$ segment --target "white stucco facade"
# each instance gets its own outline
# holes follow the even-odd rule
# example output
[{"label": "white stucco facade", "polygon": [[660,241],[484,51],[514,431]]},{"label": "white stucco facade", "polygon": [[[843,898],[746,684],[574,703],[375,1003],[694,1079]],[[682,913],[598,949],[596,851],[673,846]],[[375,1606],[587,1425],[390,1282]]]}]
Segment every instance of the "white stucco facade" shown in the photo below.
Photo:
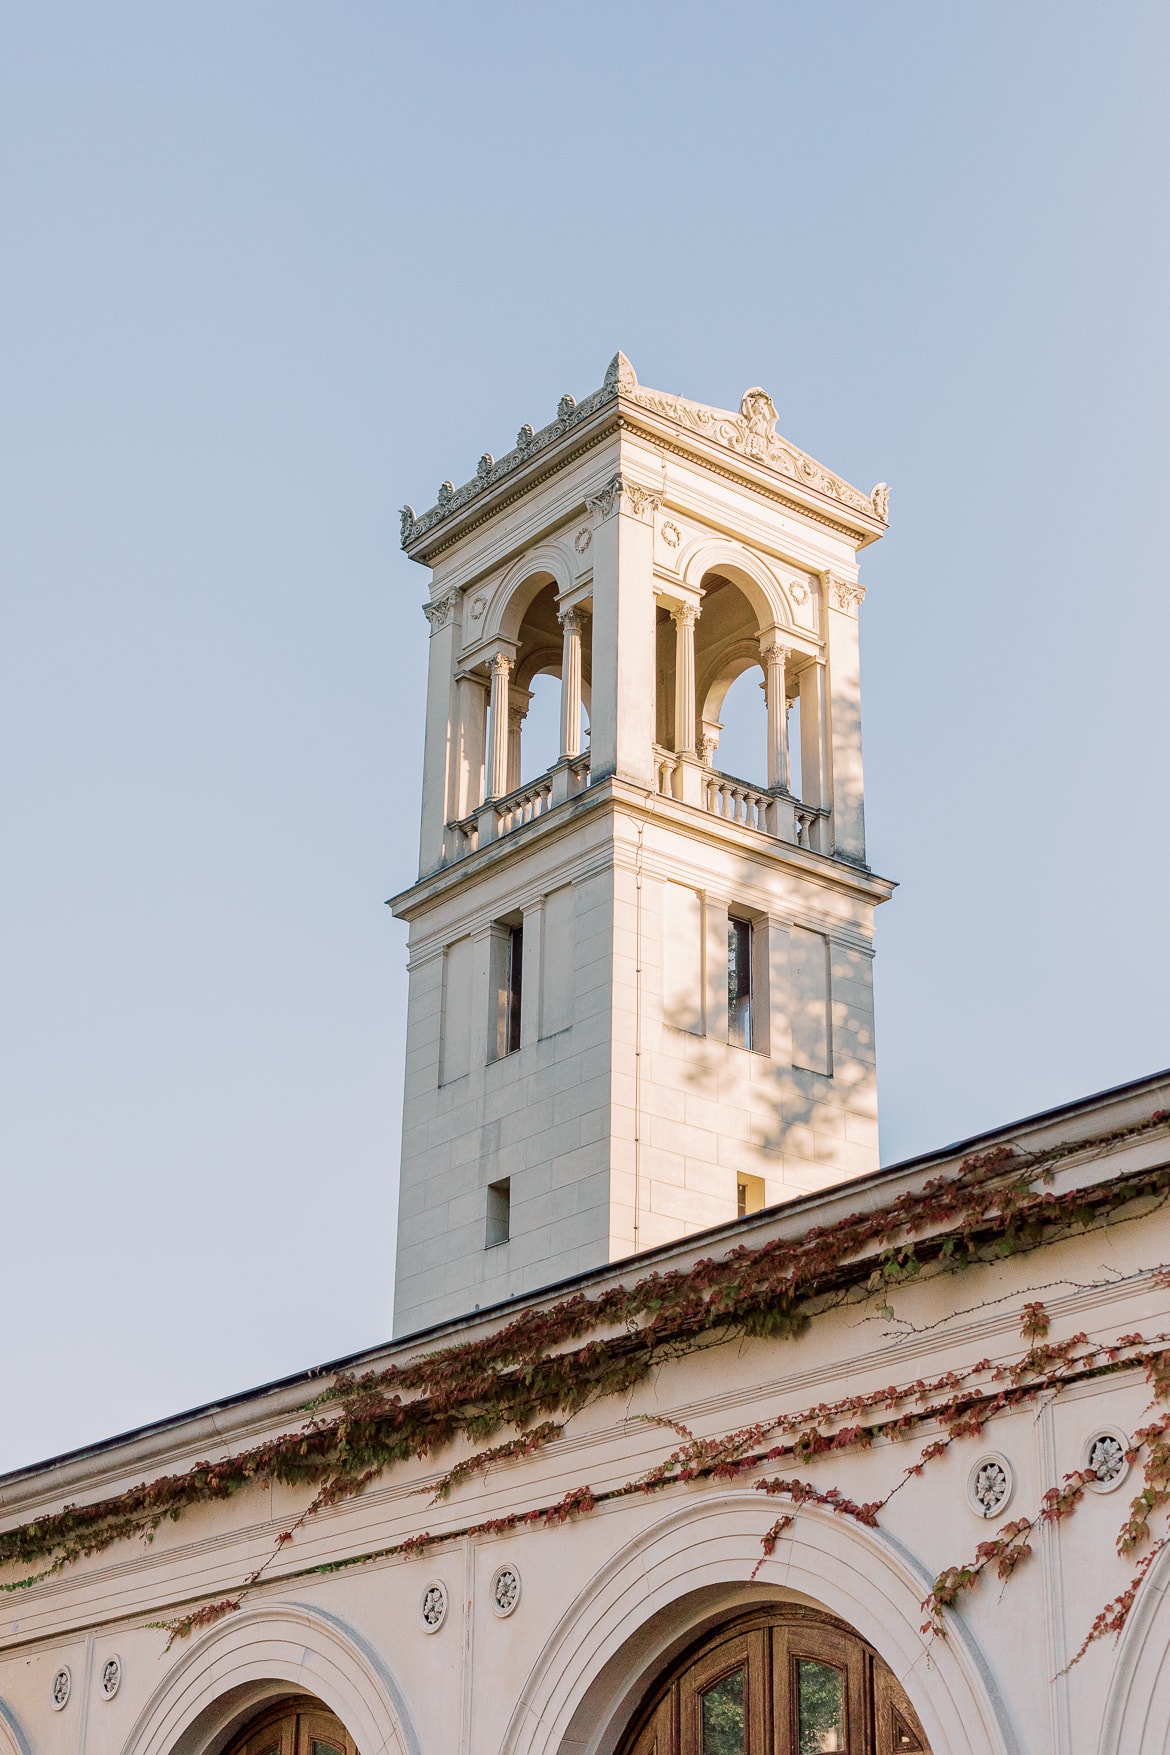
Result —
[{"label": "white stucco facade", "polygon": [[[642,390],[620,355],[597,396],[572,405],[420,519],[404,512],[404,543],[434,571],[420,880],[394,907],[410,924],[410,992],[397,1341],[0,1479],[0,1755],[270,1755],[238,1740],[268,1704],[320,1702],[360,1755],[642,1755],[686,1655],[756,1610],[828,1627],[869,1679],[869,1707],[850,1718],[849,1755],[1160,1755],[1170,1753],[1170,1555],[1160,1501],[1145,1546],[1119,1554],[1118,1531],[1141,1499],[1170,1380],[1170,1072],[1138,1081],[899,1167],[878,1169],[870,958],[873,910],[891,889],[864,864],[855,553],[884,528],[885,490],[862,496],[774,436],[768,399],[749,391],[737,417]],[[733,782],[715,764],[721,690],[750,665],[762,668],[769,728],[767,785]],[[344,1437],[360,1470],[370,1430],[417,1435],[319,1508],[294,1461],[339,1404],[356,1411]],[[154,1529],[106,1538],[140,1484],[189,1481],[240,1452],[262,1460],[221,1498],[199,1491]],[[554,661],[563,684],[562,759],[530,785],[516,784],[527,683]],[[988,1572],[929,1623],[934,1582],[1018,1529],[1030,1551],[1005,1582]],[[732,1755],[829,1752],[764,1711]],[[1146,1571],[1118,1640],[1081,1641],[1145,1555]],[[910,1717],[909,1741],[891,1741],[872,1704],[888,1671]],[[454,1425],[416,1439],[469,1359]],[[655,1755],[729,1755],[730,1742],[697,1745],[683,1726]],[[801,797],[790,787],[784,736],[799,699]],[[773,1274],[755,1305],[727,1291],[753,1262]],[[501,1430],[485,1420],[503,1383],[521,1411]],[[539,1367],[565,1352],[567,1389],[539,1388]],[[482,1445],[505,1436],[522,1445],[556,1418],[524,1452],[485,1460]],[[705,1324],[694,1316],[715,1285],[728,1295]],[[628,1379],[601,1368],[642,1348]],[[1072,1482],[1069,1516],[1043,1516]],[[657,1338],[655,1311],[684,1312]]]},{"label": "white stucco facade", "polygon": [[[1148,1207],[1129,1222],[897,1290],[890,1319],[863,1303],[821,1316],[800,1339],[739,1340],[667,1361],[632,1395],[581,1411],[547,1450],[466,1481],[436,1505],[426,1492],[464,1451],[395,1468],[360,1496],[305,1525],[240,1610],[168,1652],[156,1623],[195,1601],[230,1596],[305,1502],[295,1490],[247,1493],[162,1526],[149,1546],[122,1543],[0,1608],[0,1734],[16,1755],[87,1749],[98,1755],[205,1755],[266,1699],[307,1690],[342,1717],[362,1752],[609,1755],[652,1678],[697,1631],[760,1600],[814,1604],[846,1620],[879,1652],[906,1690],[937,1755],[1103,1755],[1170,1748],[1165,1655],[1170,1634],[1165,1562],[1154,1569],[1121,1643],[1101,1642],[1064,1673],[1097,1608],[1124,1585],[1132,1568],[1113,1551],[1116,1531],[1137,1475],[1036,1536],[1033,1555],[1005,1587],[988,1578],[949,1613],[946,1638],[924,1639],[922,1601],[934,1576],[1014,1516],[1034,1513],[1046,1488],[1082,1465],[1086,1443],[1102,1429],[1131,1435],[1145,1419],[1150,1393],[1141,1371],[1122,1372],[999,1416],[895,1495],[873,1529],[808,1505],[766,1559],[760,1546],[777,1506],[747,1483],[695,1482],[606,1504],[560,1527],[465,1535],[467,1527],[550,1503],[585,1482],[598,1497],[652,1467],[678,1442],[666,1419],[706,1437],[815,1402],[1020,1354],[1020,1308],[1043,1291],[1055,1341],[1082,1330],[1101,1342],[1166,1325],[1168,1294],[1154,1268],[1170,1251],[1166,1218]],[[4,1526],[295,1427],[320,1378],[276,1387],[0,1483]],[[955,1170],[958,1155],[928,1160],[737,1223],[693,1246],[678,1242],[627,1271],[684,1270],[698,1257],[823,1225]],[[1170,1104],[1170,1076],[1025,1123],[1005,1134],[1025,1153],[1138,1125]],[[862,1502],[888,1491],[918,1448],[891,1443],[801,1464],[802,1475]],[[1167,1162],[1166,1122],[1106,1150],[1095,1144],[1057,1173],[1056,1192]],[[1006,1459],[1014,1480],[1010,1500],[992,1523],[978,1517],[967,1492],[972,1466],[987,1454]],[[540,1299],[438,1329],[417,1344],[433,1350],[488,1333]],[[439,1539],[423,1555],[386,1557],[320,1576],[306,1571],[381,1551],[424,1530]],[[503,1564],[520,1576],[519,1601],[505,1618],[494,1612],[491,1581]],[[419,1615],[426,1587],[438,1582],[449,1600],[442,1626],[428,1633]],[[598,1295],[618,1272],[606,1268],[542,1297],[550,1305],[570,1289]],[[99,1698],[101,1666],[116,1653],[123,1673],[115,1699]],[[52,1710],[50,1684],[63,1665],[73,1676],[67,1707]],[[362,1357],[375,1370],[413,1349],[409,1342]]]},{"label": "white stucco facade", "polygon": [[[775,435],[775,411],[763,390],[747,391],[737,415],[646,390],[619,354],[602,388],[495,463],[420,519],[403,512],[406,551],[433,570],[420,881],[393,904],[410,925],[410,991],[395,1324],[401,1334],[723,1221],[877,1167],[877,1105],[871,969],[874,909],[893,888],[865,866],[858,646],[858,551],[885,530],[885,489],[865,497]],[[759,676],[767,707],[766,771],[737,782],[718,769],[719,706],[745,668]],[[521,785],[522,724],[534,677],[545,671],[562,682],[561,761]],[[750,1047],[728,1022],[729,918],[751,929]],[[523,927],[523,1005],[514,1043],[502,1042],[499,963],[516,926]],[[489,1205],[505,1180],[510,1208],[507,1240],[491,1241]],[[590,705],[590,744],[582,749],[578,702]]]}]

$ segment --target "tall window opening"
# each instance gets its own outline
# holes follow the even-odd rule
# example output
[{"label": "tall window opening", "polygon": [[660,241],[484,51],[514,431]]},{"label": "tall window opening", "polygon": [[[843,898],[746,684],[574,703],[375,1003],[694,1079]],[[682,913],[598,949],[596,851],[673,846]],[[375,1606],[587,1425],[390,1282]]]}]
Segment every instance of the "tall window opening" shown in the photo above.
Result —
[{"label": "tall window opening", "polygon": [[753,1018],[752,969],[753,929],[750,921],[729,916],[728,927],[728,1040],[733,1045],[749,1050],[753,1048]]},{"label": "tall window opening", "polygon": [[508,950],[508,981],[506,997],[506,1053],[513,1053],[519,1050],[521,1042],[521,1023],[523,964],[523,928],[521,924],[511,929]]},{"label": "tall window opening", "polygon": [[503,1179],[489,1185],[487,1193],[487,1214],[485,1247],[490,1248],[509,1241],[510,1236],[510,1179]]},{"label": "tall window opening", "polygon": [[741,1173],[737,1179],[737,1217],[742,1218],[763,1209],[765,1202],[765,1185],[762,1178],[746,1173]]},{"label": "tall window opening", "polygon": [[264,1709],[246,1724],[229,1745],[224,1755],[358,1755],[355,1745],[342,1723],[314,1696],[293,1696]]},{"label": "tall window opening", "polygon": [[559,755],[561,692],[560,678],[548,672],[542,672],[533,677],[529,685],[531,697],[522,725],[518,784],[526,785],[555,765]]},{"label": "tall window opening", "polygon": [[620,1755],[788,1755],[929,1755],[928,1743],[908,1697],[880,1656],[845,1623],[825,1614],[793,1605],[779,1605],[730,1621],[692,1650],[655,1686],[620,1747]]},{"label": "tall window opening", "polygon": [[522,1004],[523,1000],[523,924],[500,923],[493,929],[491,958],[495,1021],[491,1059],[498,1060],[518,1051],[521,1045]]},{"label": "tall window opening", "polygon": [[714,764],[719,771],[761,787],[767,784],[767,713],[760,665],[754,664],[738,676],[727,691],[719,710],[721,728]]}]

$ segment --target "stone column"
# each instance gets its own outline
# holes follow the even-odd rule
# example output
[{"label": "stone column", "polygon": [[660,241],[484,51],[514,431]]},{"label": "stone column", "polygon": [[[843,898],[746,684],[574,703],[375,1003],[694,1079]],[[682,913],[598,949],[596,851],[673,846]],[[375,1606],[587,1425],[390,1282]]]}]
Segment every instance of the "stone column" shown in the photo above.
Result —
[{"label": "stone column", "polygon": [[773,638],[764,645],[761,655],[764,663],[768,742],[768,789],[787,792],[789,787],[788,715],[786,684],[786,665],[792,651]]},{"label": "stone column", "polygon": [[675,679],[675,750],[677,754],[695,754],[695,725],[696,721],[694,631],[699,612],[695,604],[683,603],[671,611],[676,630]]},{"label": "stone column", "polygon": [[582,688],[582,612],[574,607],[559,612],[563,633],[563,646],[561,692],[560,758],[574,758],[580,754],[580,735]]},{"label": "stone column", "polygon": [[521,780],[522,752],[521,748],[522,726],[532,699],[531,692],[516,688],[510,684],[508,710],[508,759],[506,791],[510,792],[519,787]]},{"label": "stone column", "polygon": [[508,789],[509,728],[509,681],[512,661],[504,652],[498,652],[491,661],[490,740],[486,795],[490,800],[504,796]]}]

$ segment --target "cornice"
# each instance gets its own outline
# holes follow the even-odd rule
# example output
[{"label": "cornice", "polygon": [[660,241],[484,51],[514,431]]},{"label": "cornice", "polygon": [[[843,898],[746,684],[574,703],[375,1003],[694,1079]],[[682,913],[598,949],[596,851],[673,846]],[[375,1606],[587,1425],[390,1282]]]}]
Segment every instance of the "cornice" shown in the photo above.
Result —
[{"label": "cornice", "polygon": [[[875,905],[890,898],[897,884],[845,859],[803,848],[640,786],[612,774],[591,784],[586,790],[486,846],[419,879],[415,884],[389,899],[388,904],[395,916],[411,922],[464,888],[479,882],[486,869],[525,857],[536,844],[575,829],[587,818],[607,808],[625,815],[658,820],[710,844],[757,855],[765,862],[790,868],[800,876],[813,876],[832,888]],[[614,851],[615,863],[623,860],[621,848]]]},{"label": "cornice", "polygon": [[[601,387],[579,403],[569,394],[560,399],[556,419],[537,431],[525,424],[514,447],[499,460],[485,452],[474,477],[459,487],[444,481],[435,505],[420,515],[407,505],[401,511],[401,543],[407,555],[424,563],[598,444],[614,424],[604,416],[616,413],[618,425],[640,430],[679,455],[691,455],[697,442],[703,462],[732,479],[747,479],[759,490],[864,545],[883,534],[888,522],[888,489],[883,482],[866,495],[776,433],[776,408],[766,391],[756,386],[744,393],[738,414],[641,386],[629,361],[619,352],[611,362]],[[547,467],[533,473],[529,466],[547,454]],[[585,443],[563,448],[578,433]]]}]

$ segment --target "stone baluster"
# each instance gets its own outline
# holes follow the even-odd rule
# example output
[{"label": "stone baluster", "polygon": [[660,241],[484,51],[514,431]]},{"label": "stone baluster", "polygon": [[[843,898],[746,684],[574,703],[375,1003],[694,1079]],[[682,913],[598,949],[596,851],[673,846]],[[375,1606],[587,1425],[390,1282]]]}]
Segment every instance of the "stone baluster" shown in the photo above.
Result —
[{"label": "stone baluster", "polygon": [[571,759],[580,755],[581,739],[582,670],[582,634],[583,612],[575,608],[568,608],[560,612],[563,638],[560,734],[560,754],[562,759]]},{"label": "stone baluster", "polygon": [[509,710],[509,680],[513,661],[503,652],[497,652],[491,661],[490,726],[490,742],[487,796],[491,800],[504,796],[508,789],[510,715]]}]

